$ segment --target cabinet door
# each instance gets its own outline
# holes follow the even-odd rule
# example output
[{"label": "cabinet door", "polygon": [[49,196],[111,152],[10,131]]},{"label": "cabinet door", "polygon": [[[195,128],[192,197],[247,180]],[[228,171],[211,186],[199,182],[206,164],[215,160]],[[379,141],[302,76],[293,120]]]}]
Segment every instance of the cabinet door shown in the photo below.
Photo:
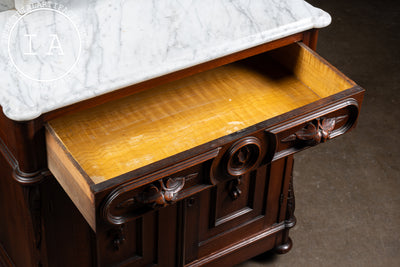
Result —
[{"label": "cabinet door", "polygon": [[185,258],[185,264],[200,265],[220,260],[226,264],[226,257],[264,239],[262,246],[251,252],[260,253],[274,247],[276,234],[285,228],[282,223],[284,219],[279,215],[285,213],[285,209],[281,204],[286,195],[284,190],[290,179],[293,158],[289,157],[262,166],[236,179],[229,180],[196,195],[186,201]]},{"label": "cabinet door", "polygon": [[177,238],[178,236],[177,227],[178,225],[177,220],[181,203],[177,203],[167,207],[147,214],[118,227],[109,227],[101,228],[97,234],[97,254],[99,266],[177,266],[176,259]]}]

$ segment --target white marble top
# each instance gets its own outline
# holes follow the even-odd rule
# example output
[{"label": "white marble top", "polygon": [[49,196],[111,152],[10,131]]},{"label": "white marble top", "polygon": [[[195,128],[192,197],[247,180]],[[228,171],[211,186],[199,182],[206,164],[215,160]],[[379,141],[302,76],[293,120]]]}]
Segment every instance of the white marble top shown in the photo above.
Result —
[{"label": "white marble top", "polygon": [[159,0],[155,1],[143,0],[63,0],[61,5],[56,8],[60,13],[42,9],[32,13],[28,8],[24,13],[17,15],[15,10],[0,12],[0,29],[3,29],[0,53],[0,103],[6,116],[19,121],[34,119],[43,113],[156,77],[192,66],[242,50],[310,29],[327,26],[331,20],[329,15],[301,0]]},{"label": "white marble top", "polygon": [[13,8],[14,8],[14,0],[0,0],[0,12],[3,11],[9,10]]}]

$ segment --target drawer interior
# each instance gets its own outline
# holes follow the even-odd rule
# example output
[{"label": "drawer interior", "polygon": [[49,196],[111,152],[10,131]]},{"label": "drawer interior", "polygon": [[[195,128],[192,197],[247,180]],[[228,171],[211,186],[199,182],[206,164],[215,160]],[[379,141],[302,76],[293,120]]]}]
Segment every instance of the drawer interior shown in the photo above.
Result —
[{"label": "drawer interior", "polygon": [[168,159],[169,164],[173,164],[172,156],[234,133],[340,92],[355,86],[355,84],[303,44],[296,43],[291,45],[250,58],[220,67],[126,97],[122,99],[58,118],[48,122],[46,134],[48,165],[51,171],[92,227],[96,228],[96,192],[103,190],[110,180],[119,177],[117,184],[124,183],[123,179],[135,179],[134,175],[122,179],[121,176],[153,163]]},{"label": "drawer interior", "polygon": [[106,104],[77,113],[59,118],[49,122],[54,134],[94,183],[99,183],[224,136],[331,95],[354,86],[352,82],[315,56],[303,46],[295,44],[275,51],[227,65],[149,90]]}]

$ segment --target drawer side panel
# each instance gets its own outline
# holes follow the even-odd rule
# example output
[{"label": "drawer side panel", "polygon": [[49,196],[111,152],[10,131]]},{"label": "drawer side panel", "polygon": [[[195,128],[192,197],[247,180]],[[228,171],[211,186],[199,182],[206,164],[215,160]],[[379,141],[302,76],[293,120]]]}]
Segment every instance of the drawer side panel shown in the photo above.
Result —
[{"label": "drawer side panel", "polygon": [[270,54],[275,60],[283,65],[293,73],[301,81],[320,97],[323,98],[340,92],[356,85],[356,84],[324,59],[305,45],[301,43],[298,43],[281,48],[270,52]]},{"label": "drawer side panel", "polygon": [[61,145],[54,135],[47,130],[46,135],[48,165],[49,169],[77,207],[95,232],[96,228],[94,206],[94,198],[89,185],[78,169],[74,165],[68,157]]}]

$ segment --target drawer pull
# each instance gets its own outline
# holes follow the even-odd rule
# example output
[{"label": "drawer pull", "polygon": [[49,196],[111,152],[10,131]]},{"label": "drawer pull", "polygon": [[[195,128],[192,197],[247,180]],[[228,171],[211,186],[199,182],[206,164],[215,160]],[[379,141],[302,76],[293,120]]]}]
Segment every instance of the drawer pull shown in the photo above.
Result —
[{"label": "drawer pull", "polygon": [[242,179],[238,178],[233,180],[230,182],[230,195],[233,201],[239,198],[242,193],[242,192],[239,187],[241,184],[241,180]]},{"label": "drawer pull", "polygon": [[343,115],[345,116],[341,116],[334,118],[320,118],[316,119],[312,122],[309,122],[305,127],[293,134],[292,134],[285,138],[280,141],[285,142],[289,142],[298,140],[305,141],[309,145],[315,145],[325,142],[332,137],[330,135],[335,127],[337,123],[342,121],[348,117],[348,115]]}]

